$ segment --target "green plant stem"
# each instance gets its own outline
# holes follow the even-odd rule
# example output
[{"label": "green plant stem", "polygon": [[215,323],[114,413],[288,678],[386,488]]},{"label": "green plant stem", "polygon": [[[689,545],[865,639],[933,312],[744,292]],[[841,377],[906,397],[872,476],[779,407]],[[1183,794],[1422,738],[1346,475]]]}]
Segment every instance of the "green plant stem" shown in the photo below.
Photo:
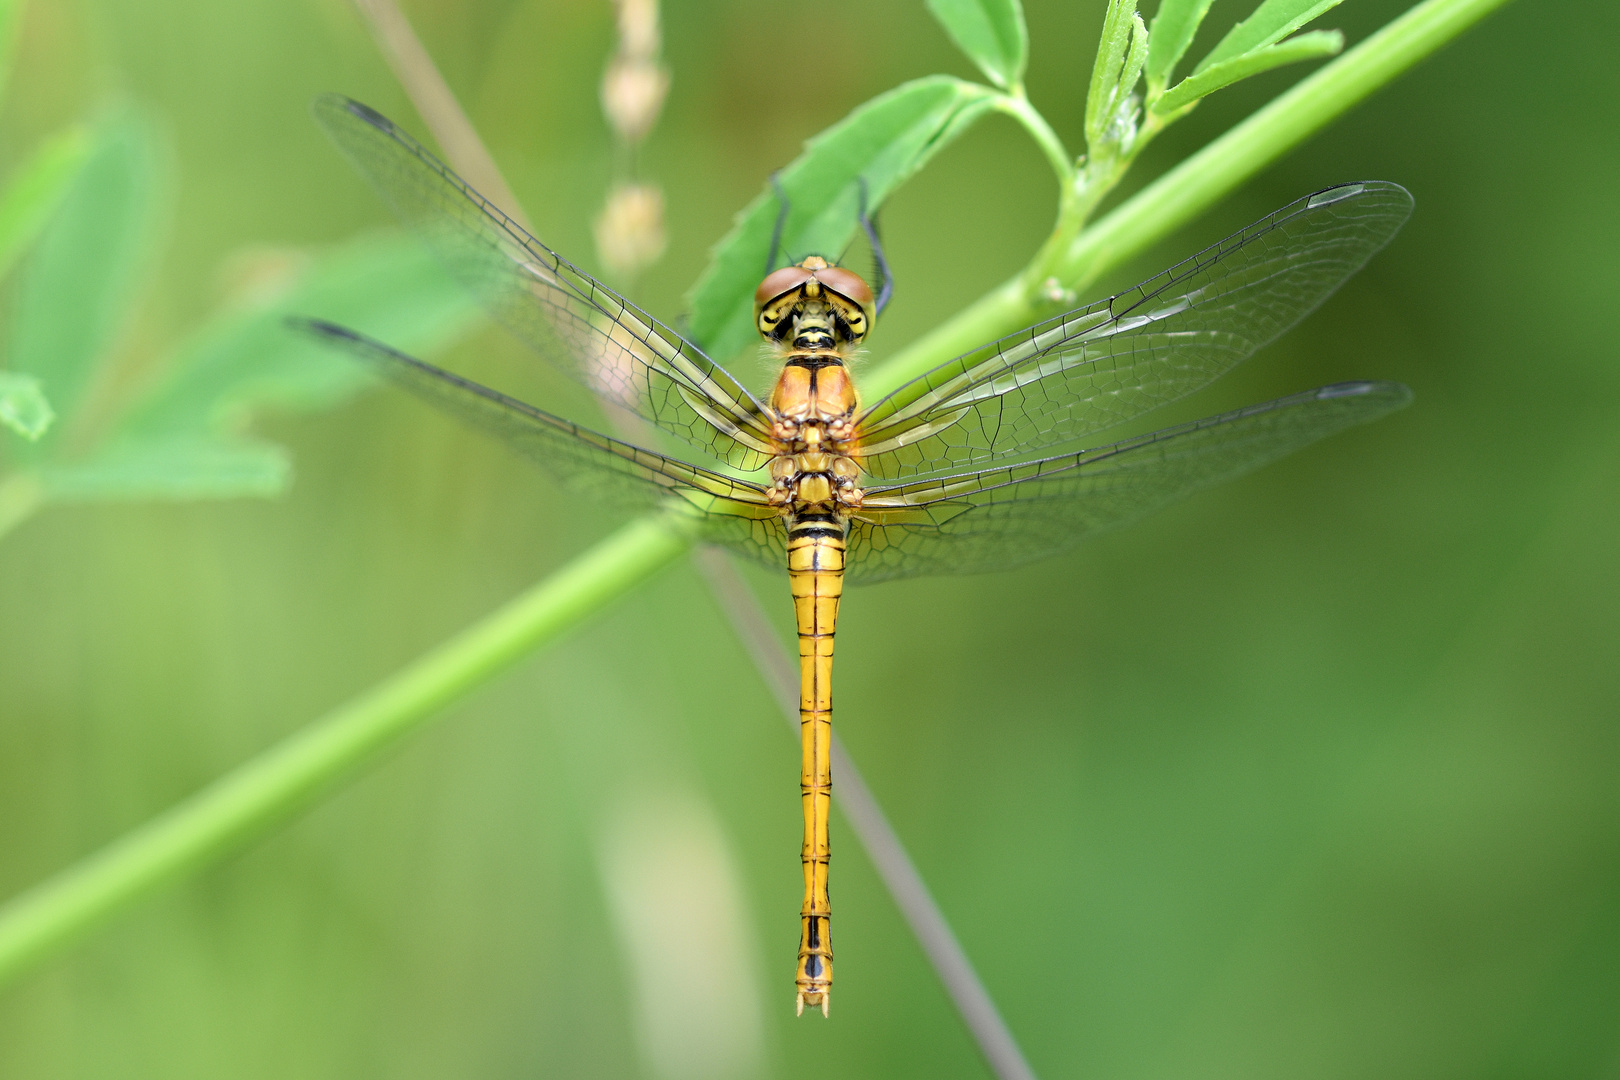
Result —
[{"label": "green plant stem", "polygon": [[310,803],[322,792],[353,773],[446,706],[598,610],[689,550],[693,537],[678,519],[654,514],[631,523],[535,587],[385,681],[64,872],[11,900],[0,911],[0,983],[6,982],[146,894],[223,856]]},{"label": "green plant stem", "polygon": [[1197,216],[1220,198],[1497,7],[1507,0],[1428,0],[1394,20],[1352,50],[1300,82],[1134,196],[1077,238],[1057,273],[1072,288],[1082,288],[1106,268],[1120,264]]},{"label": "green plant stem", "polygon": [[[1077,290],[1175,230],[1267,165],[1501,5],[1507,0],[1425,0],[1349,51],[1312,74],[1078,235],[1052,275],[1064,289]],[[1058,310],[1038,287],[1043,278],[1023,271],[867,374],[863,386],[872,401],[938,365],[984,343],[1009,334]]]},{"label": "green plant stem", "polygon": [[1075,175],[1075,159],[1041,113],[1033,107],[1020,86],[1008,93],[999,95],[994,99],[994,108],[1018,121],[1029,133],[1047,158],[1059,182],[1062,201],[1068,201],[1073,190]]},{"label": "green plant stem", "polygon": [[[365,695],[219,780],[190,799],[0,908],[0,984],[142,896],[226,854],[290,815],[445,706],[680,556],[693,542],[677,522],[655,515],[632,523],[509,605]],[[1140,193],[1078,237],[1065,260],[1075,280],[1089,280],[1146,247],[1506,0],[1426,0]],[[867,384],[874,397],[968,349],[1021,328],[1049,307],[1029,295],[1020,274],[870,374]]]}]

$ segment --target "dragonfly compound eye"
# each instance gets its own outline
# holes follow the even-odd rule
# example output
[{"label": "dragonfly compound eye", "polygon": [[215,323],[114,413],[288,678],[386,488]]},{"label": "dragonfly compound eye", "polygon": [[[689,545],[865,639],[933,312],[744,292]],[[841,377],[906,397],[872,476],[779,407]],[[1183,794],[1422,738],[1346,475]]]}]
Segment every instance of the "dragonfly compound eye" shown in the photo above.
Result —
[{"label": "dragonfly compound eye", "polygon": [[865,310],[871,309],[875,301],[870,287],[860,275],[841,267],[828,267],[815,272],[816,278],[827,288]]},{"label": "dragonfly compound eye", "polygon": [[846,268],[831,266],[815,271],[815,277],[828,295],[828,300],[843,322],[852,341],[859,342],[870,330],[876,315],[872,291],[862,277]]},{"label": "dragonfly compound eye", "polygon": [[756,327],[763,336],[772,340],[791,328],[791,314],[800,301],[800,292],[806,284],[814,280],[813,272],[801,266],[789,266],[773,272],[762,281],[755,294]]}]

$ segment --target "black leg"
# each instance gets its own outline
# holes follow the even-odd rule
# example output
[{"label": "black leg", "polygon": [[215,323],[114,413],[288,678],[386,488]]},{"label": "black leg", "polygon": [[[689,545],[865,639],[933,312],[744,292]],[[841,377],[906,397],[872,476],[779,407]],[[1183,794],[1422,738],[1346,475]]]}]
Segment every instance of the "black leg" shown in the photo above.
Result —
[{"label": "black leg", "polygon": [[767,277],[774,269],[782,234],[789,211],[790,204],[780,185],[777,172],[773,172],[768,180],[779,202],[779,210],[773,230],[769,252],[766,262],[764,273]]},{"label": "black leg", "polygon": [[868,193],[867,184],[864,177],[858,177],[859,201],[859,221],[870,243],[875,263],[878,291],[875,303],[875,314],[880,315],[891,298],[893,290],[893,280],[883,250],[876,224],[868,212]]}]

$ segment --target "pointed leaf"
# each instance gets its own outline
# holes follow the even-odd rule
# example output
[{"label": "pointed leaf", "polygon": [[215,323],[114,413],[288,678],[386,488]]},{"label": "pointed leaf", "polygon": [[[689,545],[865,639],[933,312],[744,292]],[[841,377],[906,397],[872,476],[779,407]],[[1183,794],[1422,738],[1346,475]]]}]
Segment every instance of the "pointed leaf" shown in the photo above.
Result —
[{"label": "pointed leaf", "polygon": [[1088,146],[1094,155],[1111,127],[1120,105],[1131,89],[1121,86],[1121,78],[1134,35],[1137,18],[1135,0],[1109,0],[1101,33],[1086,104],[1085,129]]},{"label": "pointed leaf", "polygon": [[[804,151],[777,176],[790,204],[782,251],[798,259],[814,252],[835,258],[851,240],[857,227],[858,179],[866,180],[871,207],[879,204],[992,106],[998,95],[984,86],[945,76],[930,76],[905,84],[858,107],[848,117],[808,141]],[[715,247],[709,265],[690,295],[689,334],[712,355],[724,361],[758,340],[753,325],[752,294],[763,277],[779,203],[769,185],[740,213],[728,234]]]},{"label": "pointed leaf", "polygon": [[1133,13],[1131,41],[1120,76],[1119,85],[1121,89],[1119,97],[1122,102],[1128,99],[1142,74],[1149,51],[1149,32],[1139,14]]},{"label": "pointed leaf", "polygon": [[1174,68],[1189,48],[1213,0],[1162,0],[1151,25],[1146,73],[1150,86],[1163,86],[1167,84]]},{"label": "pointed leaf", "polygon": [[0,371],[0,423],[32,442],[43,435],[55,418],[55,414],[38,381],[34,377],[7,371]]},{"label": "pointed leaf", "polygon": [[57,212],[41,236],[20,279],[12,324],[10,362],[12,369],[38,377],[62,417],[71,416],[97,363],[105,356],[128,313],[139,270],[149,254],[159,182],[155,137],[144,120],[132,112],[123,112],[100,124],[92,139],[94,146]]},{"label": "pointed leaf", "polygon": [[363,367],[340,360],[305,335],[288,331],[287,316],[318,317],[357,327],[412,353],[431,353],[472,328],[481,318],[477,302],[414,237],[391,233],[359,240],[320,259],[278,297],[220,317],[179,348],[166,366],[169,375],[121,421],[118,431],[123,438],[168,439],[178,434],[218,431],[257,405],[306,410],[330,406],[370,380]]},{"label": "pointed leaf", "polygon": [[47,501],[64,502],[155,499],[186,500],[277,495],[286,488],[292,475],[288,453],[279,446],[239,439],[218,439],[205,436],[167,441],[115,443],[82,464],[45,466],[39,475]]},{"label": "pointed leaf", "polygon": [[42,229],[59,206],[88,156],[91,145],[87,129],[75,125],[45,141],[13,174],[0,196],[0,276],[4,276]]},{"label": "pointed leaf", "polygon": [[1027,29],[1019,0],[927,0],[928,9],[942,25],[955,44],[972,59],[995,85],[1006,90],[1021,84],[1027,59],[1028,45]]},{"label": "pointed leaf", "polygon": [[1338,31],[1312,31],[1208,67],[1184,80],[1154,102],[1154,112],[1168,113],[1200,99],[1219,89],[1262,72],[1287,64],[1335,55],[1343,49],[1344,35]]},{"label": "pointed leaf", "polygon": [[1234,26],[1194,70],[1194,76],[1217,64],[1274,44],[1339,4],[1342,0],[1264,0],[1250,17]]}]

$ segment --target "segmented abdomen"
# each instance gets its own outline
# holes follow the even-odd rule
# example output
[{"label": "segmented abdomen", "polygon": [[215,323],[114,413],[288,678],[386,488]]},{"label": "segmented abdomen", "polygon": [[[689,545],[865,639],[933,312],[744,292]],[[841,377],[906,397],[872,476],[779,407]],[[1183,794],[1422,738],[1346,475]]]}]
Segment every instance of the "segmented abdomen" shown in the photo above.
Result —
[{"label": "segmented abdomen", "polygon": [[828,876],[830,854],[828,828],[831,794],[831,678],[835,630],[845,562],[844,528],[834,521],[798,519],[791,526],[787,551],[790,582],[795,605],[801,668],[802,791],[804,827],[802,857],[805,887],[797,977],[798,1007],[819,1005],[826,1013],[832,978]]}]

